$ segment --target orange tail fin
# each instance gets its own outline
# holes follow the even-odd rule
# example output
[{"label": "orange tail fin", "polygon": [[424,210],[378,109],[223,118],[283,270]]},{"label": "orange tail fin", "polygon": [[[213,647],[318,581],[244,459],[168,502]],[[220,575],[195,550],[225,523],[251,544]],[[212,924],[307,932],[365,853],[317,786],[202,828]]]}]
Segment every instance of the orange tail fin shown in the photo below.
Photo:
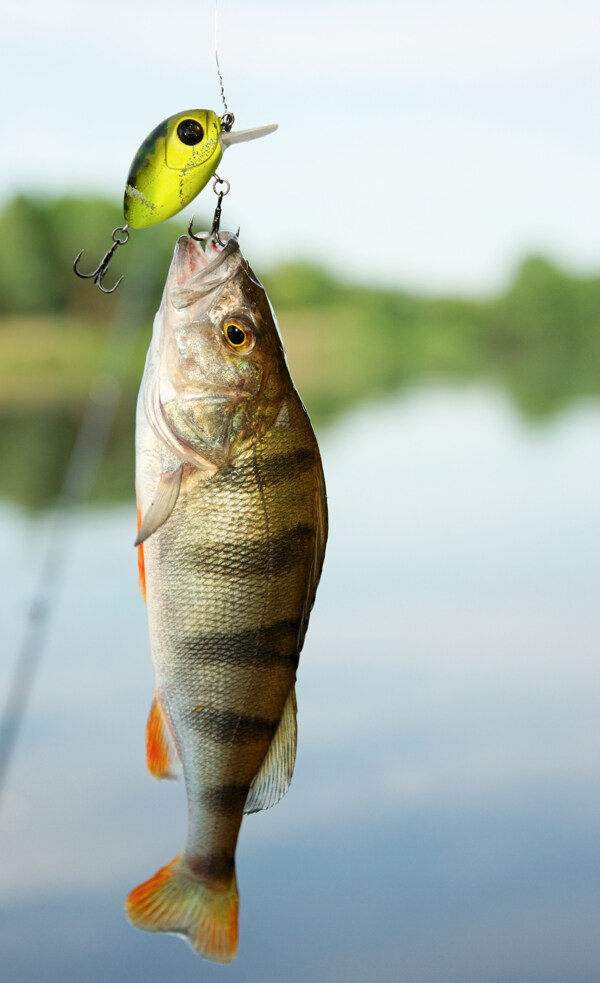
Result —
[{"label": "orange tail fin", "polygon": [[213,961],[225,963],[230,962],[235,958],[238,939],[238,894],[235,873],[228,891],[218,893],[212,890],[184,866],[180,856],[162,868],[150,879],[133,890],[127,899],[125,909],[132,924],[141,929],[153,932],[164,932],[184,935],[198,954]]}]

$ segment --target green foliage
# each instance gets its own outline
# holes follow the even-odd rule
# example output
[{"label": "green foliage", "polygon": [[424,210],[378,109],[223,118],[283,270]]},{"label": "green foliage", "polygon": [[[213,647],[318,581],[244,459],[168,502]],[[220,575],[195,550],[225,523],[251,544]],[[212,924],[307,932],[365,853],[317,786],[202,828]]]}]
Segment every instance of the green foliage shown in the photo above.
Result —
[{"label": "green foliage", "polygon": [[[73,274],[73,261],[80,250],[84,249],[78,268],[85,273],[93,271],[111,245],[113,229],[124,225],[122,208],[105,200],[71,197],[48,199],[18,196],[0,212],[0,314],[54,313],[67,311],[105,318],[113,309],[117,298],[103,295]],[[131,231],[130,243],[116,251],[105,283],[109,288],[122,273],[127,273],[137,256],[144,255],[151,261],[153,268],[168,269],[177,236],[185,231],[180,222],[173,220],[152,229],[152,233]],[[163,284],[158,282],[148,302],[154,305],[160,300]]]},{"label": "green foliage", "polygon": [[535,257],[524,262],[507,294],[492,304],[485,305],[481,312],[480,322],[484,348],[481,357],[495,366],[496,372],[506,383],[522,409],[531,415],[544,415],[574,396],[598,395],[600,356],[600,278],[584,279],[573,277],[557,269],[544,259]]},{"label": "green foliage", "polygon": [[[545,259],[533,257],[523,262],[505,296],[493,299],[425,298],[393,290],[376,290],[339,283],[329,273],[304,263],[289,264],[262,277],[278,317],[294,380],[317,426],[321,426],[357,402],[429,380],[490,380],[505,387],[525,414],[542,418],[577,397],[600,395],[600,277],[578,278],[556,268]],[[123,223],[120,209],[102,201],[70,198],[43,200],[21,197],[8,204],[0,215],[0,372],[0,494],[38,506],[57,494],[92,379],[100,366],[108,327],[116,305],[140,292],[145,294],[145,312],[135,315],[142,326],[132,350],[114,349],[114,370],[124,381],[124,397],[94,494],[104,500],[132,495],[134,407],[153,315],[159,302],[176,237],[183,231],[174,221],[132,236],[132,243],[117,252],[107,283],[129,269],[129,278],[118,293],[109,298],[72,274],[72,259],[83,245],[82,270],[92,270],[109,246],[112,229]]]},{"label": "green foliage", "polygon": [[263,284],[275,309],[286,307],[320,307],[329,305],[344,296],[344,289],[325,271],[307,264],[299,263],[289,264],[267,274],[263,278]]},{"label": "green foliage", "polygon": [[33,200],[19,196],[7,206],[0,216],[0,311],[5,312],[38,312],[58,309],[65,304],[65,278],[61,276],[59,264],[55,253],[53,231],[45,213]]}]

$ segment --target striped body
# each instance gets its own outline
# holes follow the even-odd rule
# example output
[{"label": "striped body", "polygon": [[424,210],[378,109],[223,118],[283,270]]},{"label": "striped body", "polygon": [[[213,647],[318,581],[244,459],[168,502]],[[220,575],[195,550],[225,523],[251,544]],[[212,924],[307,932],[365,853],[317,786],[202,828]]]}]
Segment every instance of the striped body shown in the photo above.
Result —
[{"label": "striped body", "polygon": [[[294,765],[296,734],[294,686],[298,661],[322,565],[327,531],[325,492],[319,452],[310,421],[291,381],[265,293],[261,316],[255,315],[255,360],[239,360],[242,382],[235,388],[229,366],[223,370],[226,381],[216,393],[212,363],[199,348],[193,357],[212,375],[209,392],[173,393],[172,379],[158,386],[162,350],[173,353],[159,315],[138,407],[136,496],[142,517],[156,511],[156,486],[162,475],[167,488],[180,481],[174,505],[171,490],[164,494],[166,518],[143,542],[143,565],[156,689],[149,729],[149,762],[158,732],[175,760],[150,769],[161,778],[180,763],[188,800],[188,835],[184,852],[172,863],[180,881],[197,883],[213,903],[219,897],[230,899],[217,920],[237,921],[235,850],[243,813],[272,805],[286,792]],[[172,891],[172,864],[130,895],[128,914],[143,929],[184,933],[201,954],[225,961],[233,957],[235,944],[208,945],[202,934],[182,915],[157,918],[157,893]],[[227,322],[223,294],[232,281],[225,278],[204,322],[195,308],[190,319],[194,332],[217,337],[215,352],[219,354],[221,321]],[[177,283],[187,289],[187,276],[195,271],[193,248],[186,245]],[[257,306],[261,300],[235,255],[231,261]],[[240,310],[240,292],[233,291],[234,306]],[[180,344],[189,362],[189,341]],[[161,310],[168,310],[168,291]]]},{"label": "striped body", "polygon": [[182,762],[188,796],[190,826],[185,856],[193,870],[230,881],[238,831],[248,790],[272,740],[295,680],[307,588],[317,537],[316,495],[321,483],[319,454],[310,423],[295,393],[287,424],[275,427],[234,462],[207,480],[191,474],[169,521],[144,544],[147,594],[157,696],[168,722]]}]

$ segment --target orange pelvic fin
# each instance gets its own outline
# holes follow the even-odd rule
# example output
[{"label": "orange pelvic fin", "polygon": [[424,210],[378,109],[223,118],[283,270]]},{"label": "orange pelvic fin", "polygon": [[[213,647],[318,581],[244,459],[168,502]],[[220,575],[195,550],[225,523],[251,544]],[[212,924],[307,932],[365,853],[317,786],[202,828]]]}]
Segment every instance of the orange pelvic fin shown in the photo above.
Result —
[{"label": "orange pelvic fin", "polygon": [[147,766],[152,776],[158,779],[179,779],[181,772],[181,767],[159,704],[156,697],[154,697],[147,722],[146,735]]},{"label": "orange pelvic fin", "polygon": [[[138,585],[144,601],[146,601],[145,563],[144,558],[143,543],[140,543],[137,548],[138,550],[138,566],[139,576]],[[138,505],[137,512],[137,529],[139,535],[139,532],[142,520],[141,511]]]},{"label": "orange pelvic fin", "polygon": [[213,891],[188,870],[181,856],[162,868],[150,879],[134,889],[128,897],[125,906],[126,913],[133,925],[146,931],[171,933],[183,935],[198,954],[215,962],[228,963],[235,959],[238,937],[238,894],[235,873],[228,890],[222,892]]}]

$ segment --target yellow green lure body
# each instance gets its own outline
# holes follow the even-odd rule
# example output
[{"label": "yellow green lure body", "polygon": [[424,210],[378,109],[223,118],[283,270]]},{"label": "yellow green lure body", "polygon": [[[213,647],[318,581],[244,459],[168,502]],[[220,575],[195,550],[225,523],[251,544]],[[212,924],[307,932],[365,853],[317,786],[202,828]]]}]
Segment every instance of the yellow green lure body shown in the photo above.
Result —
[{"label": "yellow green lure body", "polygon": [[131,165],[124,194],[124,213],[126,223],[133,228],[141,228],[158,223],[176,214],[194,199],[214,174],[222,157],[224,149],[232,143],[254,139],[274,131],[278,126],[273,125],[235,132],[228,132],[215,112],[204,109],[193,109],[178,113],[162,121],[145,139],[138,150]]},{"label": "yellow green lure body", "polygon": [[[232,132],[233,114],[226,112],[222,118],[211,110],[193,109],[170,116],[153,129],[140,146],[130,167],[124,198],[125,226],[113,230],[113,243],[96,268],[90,273],[83,273],[77,268],[84,250],[79,252],[73,263],[74,274],[83,279],[92,279],[103,293],[114,293],[123,277],[111,288],[105,287],[103,281],[115,251],[129,240],[129,228],[137,229],[159,223],[177,213],[193,200],[213,176],[227,146],[233,143],[249,141],[268,134],[278,129],[276,124]],[[213,226],[218,230],[221,202],[224,192],[214,189],[219,196]],[[229,183],[218,178],[221,185]]]}]

